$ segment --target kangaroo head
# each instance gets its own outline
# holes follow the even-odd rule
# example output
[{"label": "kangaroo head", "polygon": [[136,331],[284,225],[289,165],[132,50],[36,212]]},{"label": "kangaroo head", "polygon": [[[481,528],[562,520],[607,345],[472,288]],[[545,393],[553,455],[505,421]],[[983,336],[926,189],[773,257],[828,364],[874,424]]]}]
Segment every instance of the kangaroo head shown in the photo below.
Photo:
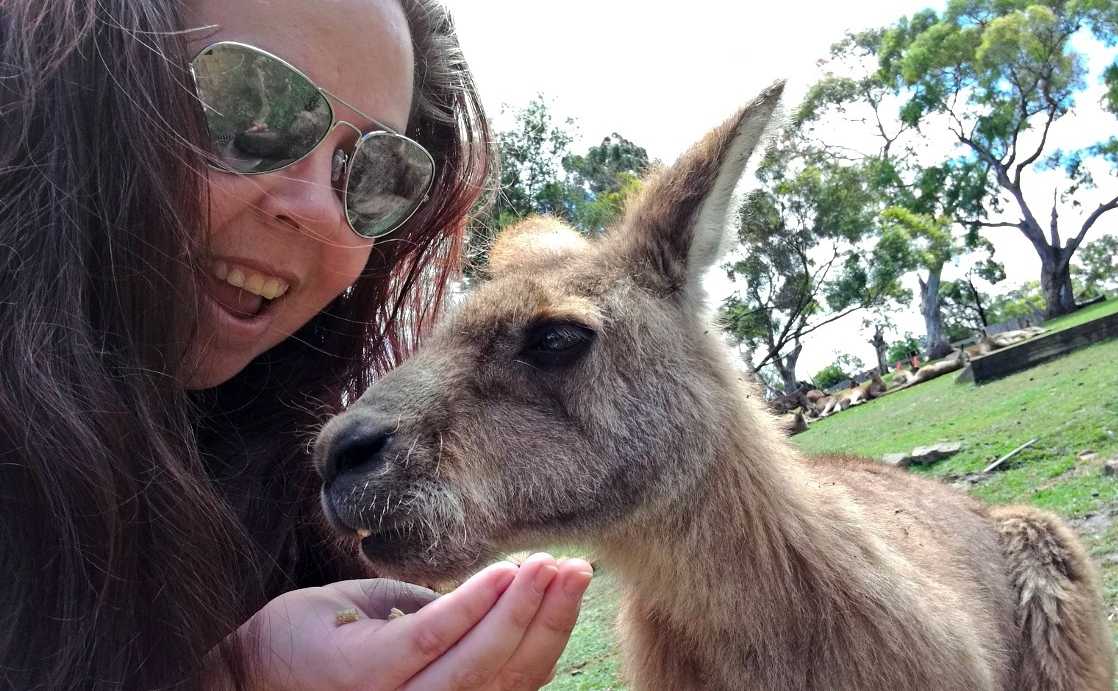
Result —
[{"label": "kangaroo head", "polygon": [[591,242],[553,218],[532,218],[502,233],[491,252],[489,278],[445,318],[420,351],[386,376],[324,427],[316,443],[316,461],[324,482],[322,497],[327,516],[340,531],[361,537],[364,554],[381,573],[421,580],[462,575],[497,553],[605,532],[647,507],[677,497],[700,477],[725,429],[740,384],[726,363],[718,338],[702,314],[701,277],[717,258],[733,190],[777,103],[782,87],[776,84],[701,141],[672,166],[651,177],[613,232]]}]

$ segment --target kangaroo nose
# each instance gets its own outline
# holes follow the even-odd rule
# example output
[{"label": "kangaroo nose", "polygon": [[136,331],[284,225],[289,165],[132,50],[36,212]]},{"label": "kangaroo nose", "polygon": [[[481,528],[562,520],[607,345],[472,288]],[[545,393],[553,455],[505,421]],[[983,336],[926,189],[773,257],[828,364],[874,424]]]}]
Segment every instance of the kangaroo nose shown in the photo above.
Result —
[{"label": "kangaroo nose", "polygon": [[328,443],[318,468],[324,484],[328,484],[339,475],[350,473],[368,474],[380,469],[385,463],[384,452],[392,440],[392,430],[369,425],[367,422],[354,421],[354,423],[338,431]]}]

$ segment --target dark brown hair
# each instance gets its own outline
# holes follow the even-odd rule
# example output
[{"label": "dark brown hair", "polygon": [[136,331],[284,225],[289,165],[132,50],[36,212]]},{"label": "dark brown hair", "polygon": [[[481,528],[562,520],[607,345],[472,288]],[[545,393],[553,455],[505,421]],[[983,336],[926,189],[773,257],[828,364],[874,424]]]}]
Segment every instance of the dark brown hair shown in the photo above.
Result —
[{"label": "dark brown hair", "polygon": [[465,220],[486,180],[490,158],[485,120],[445,11],[427,0],[402,0],[416,45],[416,97],[408,132],[429,148],[439,167],[430,202],[387,242],[378,243],[360,280],[303,329],[219,388],[190,395],[182,389],[182,353],[194,315],[193,259],[208,205],[200,150],[204,129],[186,76],[186,36],[175,0],[11,0],[0,4],[0,568],[0,686],[23,688],[124,688],[191,685],[202,657],[263,604],[283,591],[360,573],[360,566],[318,527],[316,481],[305,446],[311,430],[411,350],[441,305],[443,288],[457,269]]}]

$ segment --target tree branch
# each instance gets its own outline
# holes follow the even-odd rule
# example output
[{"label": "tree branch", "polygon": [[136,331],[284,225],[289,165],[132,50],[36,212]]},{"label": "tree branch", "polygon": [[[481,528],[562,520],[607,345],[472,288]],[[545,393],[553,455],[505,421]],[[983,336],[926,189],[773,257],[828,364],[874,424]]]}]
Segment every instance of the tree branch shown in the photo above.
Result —
[{"label": "tree branch", "polygon": [[867,306],[863,304],[858,304],[819,322],[804,330],[800,331],[800,337],[805,336],[822,327],[852,313],[866,308]]},{"label": "tree branch", "polygon": [[1070,261],[1071,255],[1079,246],[1087,232],[1091,228],[1101,215],[1118,207],[1118,196],[1117,196],[1098,206],[1084,222],[1078,234],[1067,245],[1068,251],[1067,256]]},{"label": "tree branch", "polygon": [[1053,192],[1053,201],[1050,216],[1050,239],[1052,247],[1060,248],[1060,238],[1058,228],[1058,202],[1057,191],[1054,187]]},{"label": "tree branch", "polygon": [[1012,222],[1008,221],[1002,222],[990,222],[973,219],[963,219],[958,222],[964,225],[971,226],[995,228],[996,227],[1009,227],[1020,228],[1022,222]]},{"label": "tree branch", "polygon": [[1054,104],[1050,104],[1048,110],[1048,114],[1043,128],[1041,140],[1036,149],[1025,159],[1016,165],[1013,179],[1014,185],[1019,186],[1023,169],[1035,162],[1043,152],[1049,132],[1051,126],[1056,116],[1056,108]]}]

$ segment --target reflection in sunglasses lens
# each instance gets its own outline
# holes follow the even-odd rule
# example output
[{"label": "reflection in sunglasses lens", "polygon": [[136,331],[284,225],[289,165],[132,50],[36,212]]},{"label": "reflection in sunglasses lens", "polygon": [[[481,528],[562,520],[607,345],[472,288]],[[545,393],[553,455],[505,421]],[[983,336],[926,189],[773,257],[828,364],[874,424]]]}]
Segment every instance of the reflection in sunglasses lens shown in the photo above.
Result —
[{"label": "reflection in sunglasses lens", "polygon": [[378,237],[396,228],[410,216],[424,199],[433,178],[433,163],[426,151],[413,141],[390,133],[378,132],[366,135],[359,143],[352,162],[346,190],[346,212],[351,225],[360,234],[366,237]]},{"label": "reflection in sunglasses lens", "polygon": [[[306,156],[328,135],[334,123],[333,110],[324,92],[286,63],[252,47],[233,43],[219,43],[203,51],[191,63],[210,136],[213,152],[227,169],[241,173],[266,173],[276,171]],[[344,196],[347,219],[356,233],[368,238],[378,237],[392,231],[409,218],[425,199],[435,174],[432,156],[416,142],[390,132],[378,131],[362,136],[352,155]]]},{"label": "reflection in sunglasses lens", "polygon": [[206,119],[216,155],[234,171],[250,173],[270,172],[307,155],[327,133],[333,119],[330,103],[311,82],[281,62],[248,47],[231,44],[220,44],[205,51],[194,60],[193,65],[200,98],[205,105]]}]

